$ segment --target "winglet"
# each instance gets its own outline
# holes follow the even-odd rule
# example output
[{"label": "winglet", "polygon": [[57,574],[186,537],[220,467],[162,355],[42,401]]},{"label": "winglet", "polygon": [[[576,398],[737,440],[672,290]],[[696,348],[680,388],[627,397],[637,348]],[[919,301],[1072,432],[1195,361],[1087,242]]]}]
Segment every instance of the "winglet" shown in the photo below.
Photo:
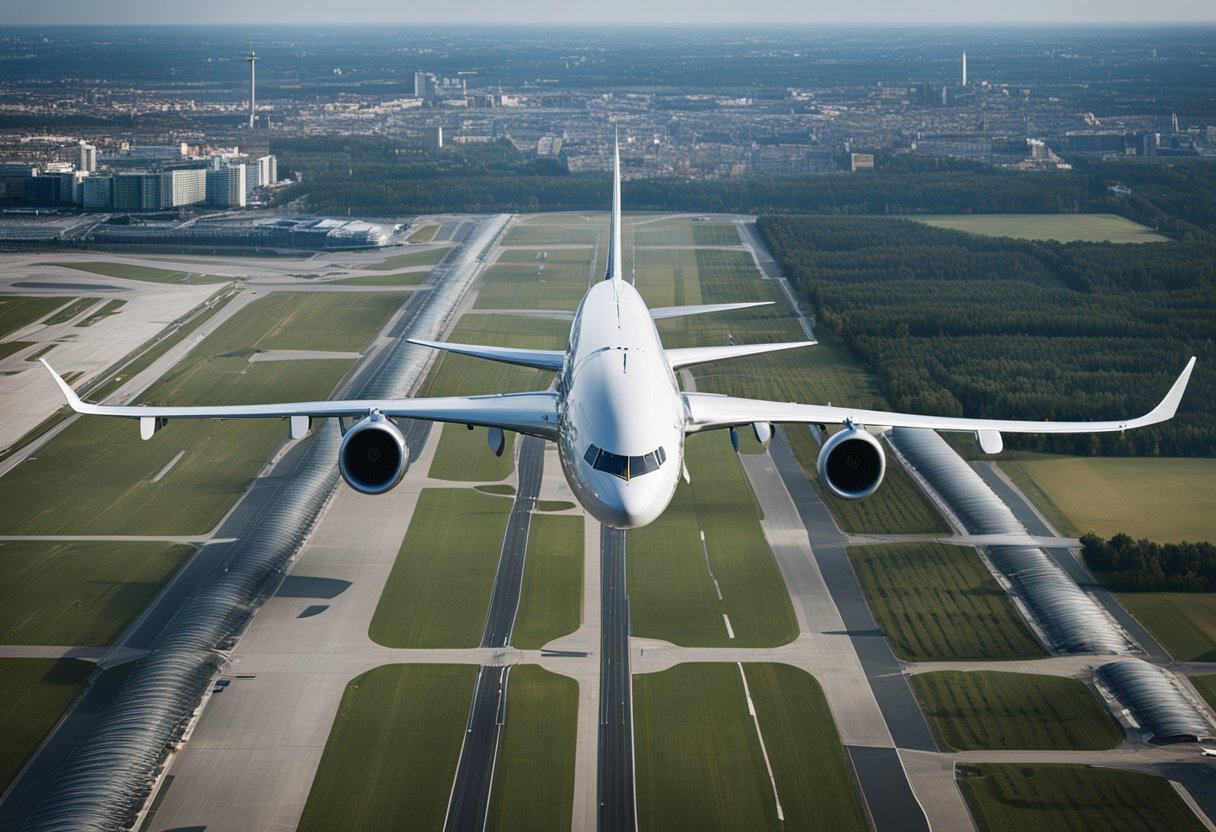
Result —
[{"label": "winglet", "polygon": [[51,366],[45,359],[40,358],[39,360],[47,369],[55,380],[68,403],[76,412],[84,412],[83,407],[83,403],[71,387]]},{"label": "winglet", "polygon": [[1150,412],[1136,422],[1147,425],[1168,420],[1173,418],[1185,391],[1196,362],[1196,357],[1192,356],[1185,367],[1161,402]]},{"label": "winglet", "polygon": [[620,174],[619,135],[619,129],[614,143],[613,195],[610,225],[610,247],[604,280],[619,280],[623,277],[620,272],[621,266],[621,197]]}]

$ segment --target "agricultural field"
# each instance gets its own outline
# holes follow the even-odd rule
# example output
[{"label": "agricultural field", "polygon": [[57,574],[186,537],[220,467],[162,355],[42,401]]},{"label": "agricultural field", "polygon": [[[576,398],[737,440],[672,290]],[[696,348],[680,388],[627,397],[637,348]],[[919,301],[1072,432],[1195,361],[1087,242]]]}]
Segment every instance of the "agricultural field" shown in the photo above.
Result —
[{"label": "agricultural field", "polygon": [[[81,418],[66,428],[50,445],[0,479],[0,503],[7,507],[0,519],[0,531],[13,534],[195,534],[209,531],[251,481],[287,433],[278,420],[239,422],[188,421],[171,424],[150,441],[141,441],[133,421]],[[250,356],[262,349],[307,349],[357,352],[401,304],[401,296],[279,293],[258,300],[228,320],[139,399],[145,403],[190,405],[205,403],[245,404],[325,398],[354,363],[349,359],[336,359],[250,363]]]},{"label": "agricultural field", "polygon": [[1106,832],[1143,832],[1148,829],[1175,832],[1199,832],[1205,828],[1164,778],[1136,772],[1071,765],[1036,765],[986,764],[960,767],[960,782],[983,828],[992,832],[1053,832],[1069,830],[1102,830]]},{"label": "agricultural field", "polygon": [[95,667],[92,663],[69,659],[0,658],[0,795],[5,790],[35,752],[69,706],[82,691],[86,680]]},{"label": "agricultural field", "polygon": [[500,739],[485,827],[499,832],[570,829],[572,821],[578,704],[578,684],[574,679],[552,673],[534,665],[521,665],[512,668],[509,673],[507,715]]},{"label": "agricultural field", "polygon": [[418,266],[431,266],[440,262],[452,248],[448,246],[435,246],[420,250],[414,250],[401,254],[390,256],[381,262],[364,266],[367,270],[382,271],[390,271]]},{"label": "agricultural field", "polygon": [[112,643],[186,561],[192,550],[189,546],[142,542],[75,542],[9,541],[0,546],[0,644],[104,646]]},{"label": "agricultural field", "polygon": [[1120,216],[1109,214],[1004,214],[978,215],[911,215],[906,218],[934,226],[987,236],[1071,242],[1145,243],[1170,242],[1167,238],[1142,225]]},{"label": "agricultural field", "polygon": [[[777,646],[797,637],[797,625],[784,581],[760,527],[760,509],[724,431],[687,437],[685,451],[691,483],[681,483],[668,510],[652,524],[629,533],[627,544],[629,560],[627,574],[632,635],[666,640],[685,646]],[[728,615],[735,638],[730,638],[722,615]],[[714,578],[722,594],[721,601],[715,589]]]},{"label": "agricultural field", "polygon": [[[477,672],[476,666],[428,665],[390,665],[375,668],[351,681],[345,691],[298,826],[299,832],[325,832],[336,829],[438,829],[443,825]],[[403,749],[425,750],[425,753],[402,753]]]},{"label": "agricultural field", "polygon": [[[752,830],[781,828],[755,725],[749,713],[739,666],[730,663],[682,664],[664,672],[634,676],[634,714],[638,824],[641,829]],[[866,824],[834,726],[817,682],[799,670],[778,665],[744,665],[786,820],[784,827],[831,830],[866,830]]]},{"label": "agricultural field", "polygon": [[553,640],[576,630],[581,623],[583,590],[584,521],[582,516],[551,516],[533,514],[529,532],[522,587],[512,638],[513,645],[522,649],[538,649]]},{"label": "agricultural field", "polygon": [[90,273],[119,278],[164,283],[203,284],[232,282],[233,278],[222,276],[211,276],[199,273],[177,270],[161,269],[139,265],[114,262],[91,261],[87,262],[64,262],[47,264]]},{"label": "agricultural field", "polygon": [[842,531],[851,534],[947,534],[951,530],[929,499],[900,462],[887,450],[887,467],[883,482],[874,494],[860,501],[843,500],[831,494],[819,482],[816,466],[819,448],[806,425],[786,425],[783,432],[805,475],[814,485]]},{"label": "agricultural field", "polygon": [[387,647],[410,648],[476,647],[480,642],[493,587],[511,502],[501,497],[463,489],[424,489],[369,627],[369,638]]},{"label": "agricultural field", "polygon": [[0,298],[0,339],[16,331],[43,318],[68,303],[64,297],[31,297],[5,296]]},{"label": "agricultural field", "polygon": [[988,660],[1042,657],[1046,655],[1009,599],[972,548],[928,542],[911,544],[852,546],[847,551],[872,613],[897,656],[906,661]]},{"label": "agricultural field", "polygon": [[914,674],[910,678],[923,710],[940,743],[949,750],[1093,750],[1113,748],[1123,740],[1123,733],[1113,719],[1079,679],[995,671],[948,672]]},{"label": "agricultural field", "polygon": [[1216,593],[1118,593],[1117,598],[1178,661],[1216,661]]},{"label": "agricultural field", "polygon": [[1091,531],[1108,538],[1122,531],[1137,539],[1144,537],[1159,543],[1190,541],[1216,541],[1216,525],[1210,507],[1216,503],[1216,459],[1144,457],[1069,457],[1021,453],[1001,461],[1001,467],[1019,487],[1026,485],[1025,493],[1064,534]]}]

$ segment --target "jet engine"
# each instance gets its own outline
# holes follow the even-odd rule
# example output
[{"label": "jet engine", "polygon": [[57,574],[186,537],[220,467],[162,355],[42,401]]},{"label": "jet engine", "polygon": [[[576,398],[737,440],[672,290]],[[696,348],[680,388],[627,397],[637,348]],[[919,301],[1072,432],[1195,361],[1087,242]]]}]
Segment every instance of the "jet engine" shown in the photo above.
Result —
[{"label": "jet engine", "polygon": [[409,453],[404,438],[395,424],[381,413],[375,412],[352,427],[344,434],[339,451],[339,469],[346,482],[358,492],[371,495],[384,493],[395,487],[405,475],[409,465]]},{"label": "jet engine", "polygon": [[820,480],[834,495],[847,500],[859,500],[869,496],[879,487],[885,472],[885,455],[878,440],[863,429],[849,426],[830,437],[820,450],[817,461],[817,469]]}]

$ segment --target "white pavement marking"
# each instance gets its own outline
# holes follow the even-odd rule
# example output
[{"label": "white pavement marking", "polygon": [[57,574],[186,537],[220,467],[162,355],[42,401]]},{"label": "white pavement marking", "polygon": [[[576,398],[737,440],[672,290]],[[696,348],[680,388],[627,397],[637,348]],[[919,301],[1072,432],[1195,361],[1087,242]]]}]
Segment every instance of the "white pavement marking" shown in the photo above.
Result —
[{"label": "white pavement marking", "polygon": [[305,360],[356,360],[362,358],[362,353],[356,352],[275,349],[255,352],[248,359],[250,363]]},{"label": "white pavement marking", "polygon": [[734,633],[729,617],[726,613],[722,614],[727,633],[729,639],[733,640],[735,637]]},{"label": "white pavement marking", "polygon": [[748,710],[753,722],[755,730],[772,788],[776,811],[778,820],[784,822],[784,815],[775,779],[754,705],[742,663],[737,663],[744,690]]},{"label": "white pavement marking", "polygon": [[182,449],[166,464],[152,480],[153,483],[159,482],[183,457],[186,451],[185,449]]}]

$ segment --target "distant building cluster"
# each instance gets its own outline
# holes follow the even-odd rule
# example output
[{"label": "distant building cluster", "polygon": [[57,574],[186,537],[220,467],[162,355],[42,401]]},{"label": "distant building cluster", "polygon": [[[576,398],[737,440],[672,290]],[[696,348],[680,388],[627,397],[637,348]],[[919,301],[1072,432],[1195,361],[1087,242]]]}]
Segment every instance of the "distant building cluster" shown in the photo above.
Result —
[{"label": "distant building cluster", "polygon": [[241,154],[237,148],[198,153],[186,145],[125,145],[100,157],[95,145],[80,140],[76,164],[65,162],[0,162],[0,203],[39,207],[77,207],[87,211],[148,212],[200,206],[229,209],[242,208],[256,202],[278,183],[276,156]]}]

